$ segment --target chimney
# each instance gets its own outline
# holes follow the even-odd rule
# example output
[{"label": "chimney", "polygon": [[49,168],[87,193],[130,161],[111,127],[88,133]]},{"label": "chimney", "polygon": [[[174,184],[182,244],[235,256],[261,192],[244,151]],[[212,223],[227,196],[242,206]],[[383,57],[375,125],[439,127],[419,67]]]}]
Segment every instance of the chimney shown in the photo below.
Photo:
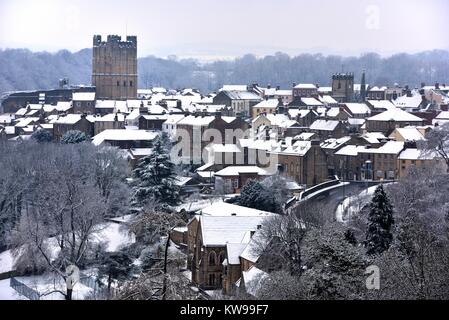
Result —
[{"label": "chimney", "polygon": [[221,111],[217,111],[216,113],[215,111],[215,119],[221,119]]},{"label": "chimney", "polygon": [[271,84],[268,84],[267,87],[267,89],[271,89]]},{"label": "chimney", "polygon": [[421,88],[425,87],[425,83],[423,82],[421,82]]},{"label": "chimney", "polygon": [[436,84],[435,82],[435,89],[438,89],[436,90],[440,89],[438,81]]},{"label": "chimney", "polygon": [[280,90],[280,86],[276,86],[276,90]]},{"label": "chimney", "polygon": [[293,82],[292,85],[293,88],[296,87],[297,83],[295,82]]},{"label": "chimney", "polygon": [[118,115],[119,114],[115,113],[114,120],[114,122],[117,122],[118,120]]}]

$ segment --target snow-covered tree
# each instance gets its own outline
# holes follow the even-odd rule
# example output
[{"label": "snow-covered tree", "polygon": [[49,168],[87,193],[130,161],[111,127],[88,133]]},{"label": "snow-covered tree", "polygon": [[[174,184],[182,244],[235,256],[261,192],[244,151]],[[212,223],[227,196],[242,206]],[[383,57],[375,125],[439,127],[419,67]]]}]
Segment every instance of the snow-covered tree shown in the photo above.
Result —
[{"label": "snow-covered tree", "polygon": [[129,279],[130,275],[134,268],[132,259],[126,252],[122,251],[116,252],[105,252],[100,262],[98,269],[98,282],[101,284],[104,277],[106,278],[107,286],[107,290],[110,295],[111,287],[113,280],[117,280],[124,281]]},{"label": "snow-covered tree", "polygon": [[374,196],[370,204],[370,210],[368,216],[368,225],[365,244],[368,254],[380,254],[389,248],[393,239],[392,230],[392,225],[394,224],[393,211],[393,207],[388,196],[384,190],[383,185],[379,185],[376,189]]},{"label": "snow-covered tree", "polygon": [[37,142],[41,143],[50,142],[53,140],[53,137],[51,133],[46,130],[42,129],[38,129],[40,130],[36,130],[32,135],[32,139],[33,139]]},{"label": "snow-covered tree", "polygon": [[[90,144],[74,144],[70,145],[56,144],[39,144],[25,142],[20,148],[21,153],[15,153],[10,156],[12,160],[8,169],[15,174],[16,184],[24,187],[14,187],[13,195],[20,190],[20,210],[15,211],[16,218],[13,224],[9,226],[12,235],[10,244],[17,259],[15,267],[26,272],[40,272],[45,265],[45,270],[53,273],[65,281],[67,277],[66,270],[68,266],[74,265],[80,268],[86,266],[88,254],[93,244],[91,240],[95,232],[99,231],[109,208],[108,203],[104,196],[96,178],[100,169],[95,165],[96,153],[99,149]],[[67,299],[71,299],[72,290],[68,287],[66,292],[58,291]],[[4,204],[0,197],[0,213],[3,206],[9,206],[9,201]],[[7,180],[0,184],[14,186]],[[5,212],[15,212],[10,210]]]},{"label": "snow-covered tree", "polygon": [[174,163],[170,160],[169,150],[167,150],[167,144],[162,137],[158,137],[155,141],[152,149],[151,154],[141,159],[133,172],[133,206],[143,208],[150,198],[154,197],[161,205],[176,205],[179,201],[179,188],[176,182],[175,167]]},{"label": "snow-covered tree", "polygon": [[83,132],[76,130],[69,130],[63,135],[61,139],[61,143],[66,144],[75,144],[83,142],[87,140],[88,138],[88,136]]}]

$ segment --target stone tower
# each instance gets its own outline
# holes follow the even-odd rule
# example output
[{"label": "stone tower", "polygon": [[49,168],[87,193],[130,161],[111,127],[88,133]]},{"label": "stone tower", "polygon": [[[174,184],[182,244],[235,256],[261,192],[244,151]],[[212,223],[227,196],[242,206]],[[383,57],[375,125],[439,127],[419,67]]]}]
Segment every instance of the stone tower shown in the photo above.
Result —
[{"label": "stone tower", "polygon": [[362,102],[365,102],[366,98],[366,85],[365,74],[365,70],[363,70],[362,75],[361,84],[360,93],[360,97]]},{"label": "stone tower", "polygon": [[352,102],[354,97],[354,73],[339,73],[332,76],[332,95],[334,99],[341,103]]},{"label": "stone tower", "polygon": [[96,99],[114,99],[119,100],[132,99],[136,99],[137,95],[137,36],[127,36],[126,41],[122,41],[120,36],[114,35],[108,35],[107,41],[102,41],[101,35],[94,35],[93,40],[92,83],[96,88]]}]

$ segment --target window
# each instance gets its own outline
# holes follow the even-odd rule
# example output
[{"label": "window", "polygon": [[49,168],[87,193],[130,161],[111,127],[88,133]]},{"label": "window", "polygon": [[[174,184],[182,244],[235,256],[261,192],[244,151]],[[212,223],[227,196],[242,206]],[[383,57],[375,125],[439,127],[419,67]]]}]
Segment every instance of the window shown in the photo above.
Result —
[{"label": "window", "polygon": [[117,82],[117,87],[121,86],[120,85],[120,82],[118,80]]},{"label": "window", "polygon": [[236,189],[239,187],[239,180],[237,179],[233,179],[232,184],[233,182],[233,188]]},{"label": "window", "polygon": [[130,87],[133,87],[133,81],[130,81]]},{"label": "window", "polygon": [[123,86],[126,87],[126,81],[123,81]]},{"label": "window", "polygon": [[209,254],[209,265],[215,265],[216,263],[216,255],[214,251],[211,251]]},{"label": "window", "polygon": [[210,286],[214,286],[215,284],[215,274],[209,274],[209,284]]}]

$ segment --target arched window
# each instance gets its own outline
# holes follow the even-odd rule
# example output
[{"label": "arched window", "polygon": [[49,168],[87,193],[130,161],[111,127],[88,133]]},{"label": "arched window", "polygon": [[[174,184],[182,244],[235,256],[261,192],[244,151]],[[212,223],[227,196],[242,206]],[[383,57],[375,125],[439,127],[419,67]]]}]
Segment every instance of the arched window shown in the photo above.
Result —
[{"label": "arched window", "polygon": [[216,255],[214,251],[213,251],[209,253],[209,265],[215,265],[216,263]]},{"label": "arched window", "polygon": [[224,252],[220,252],[219,257],[219,264],[221,265],[223,262],[225,258],[225,256]]}]

